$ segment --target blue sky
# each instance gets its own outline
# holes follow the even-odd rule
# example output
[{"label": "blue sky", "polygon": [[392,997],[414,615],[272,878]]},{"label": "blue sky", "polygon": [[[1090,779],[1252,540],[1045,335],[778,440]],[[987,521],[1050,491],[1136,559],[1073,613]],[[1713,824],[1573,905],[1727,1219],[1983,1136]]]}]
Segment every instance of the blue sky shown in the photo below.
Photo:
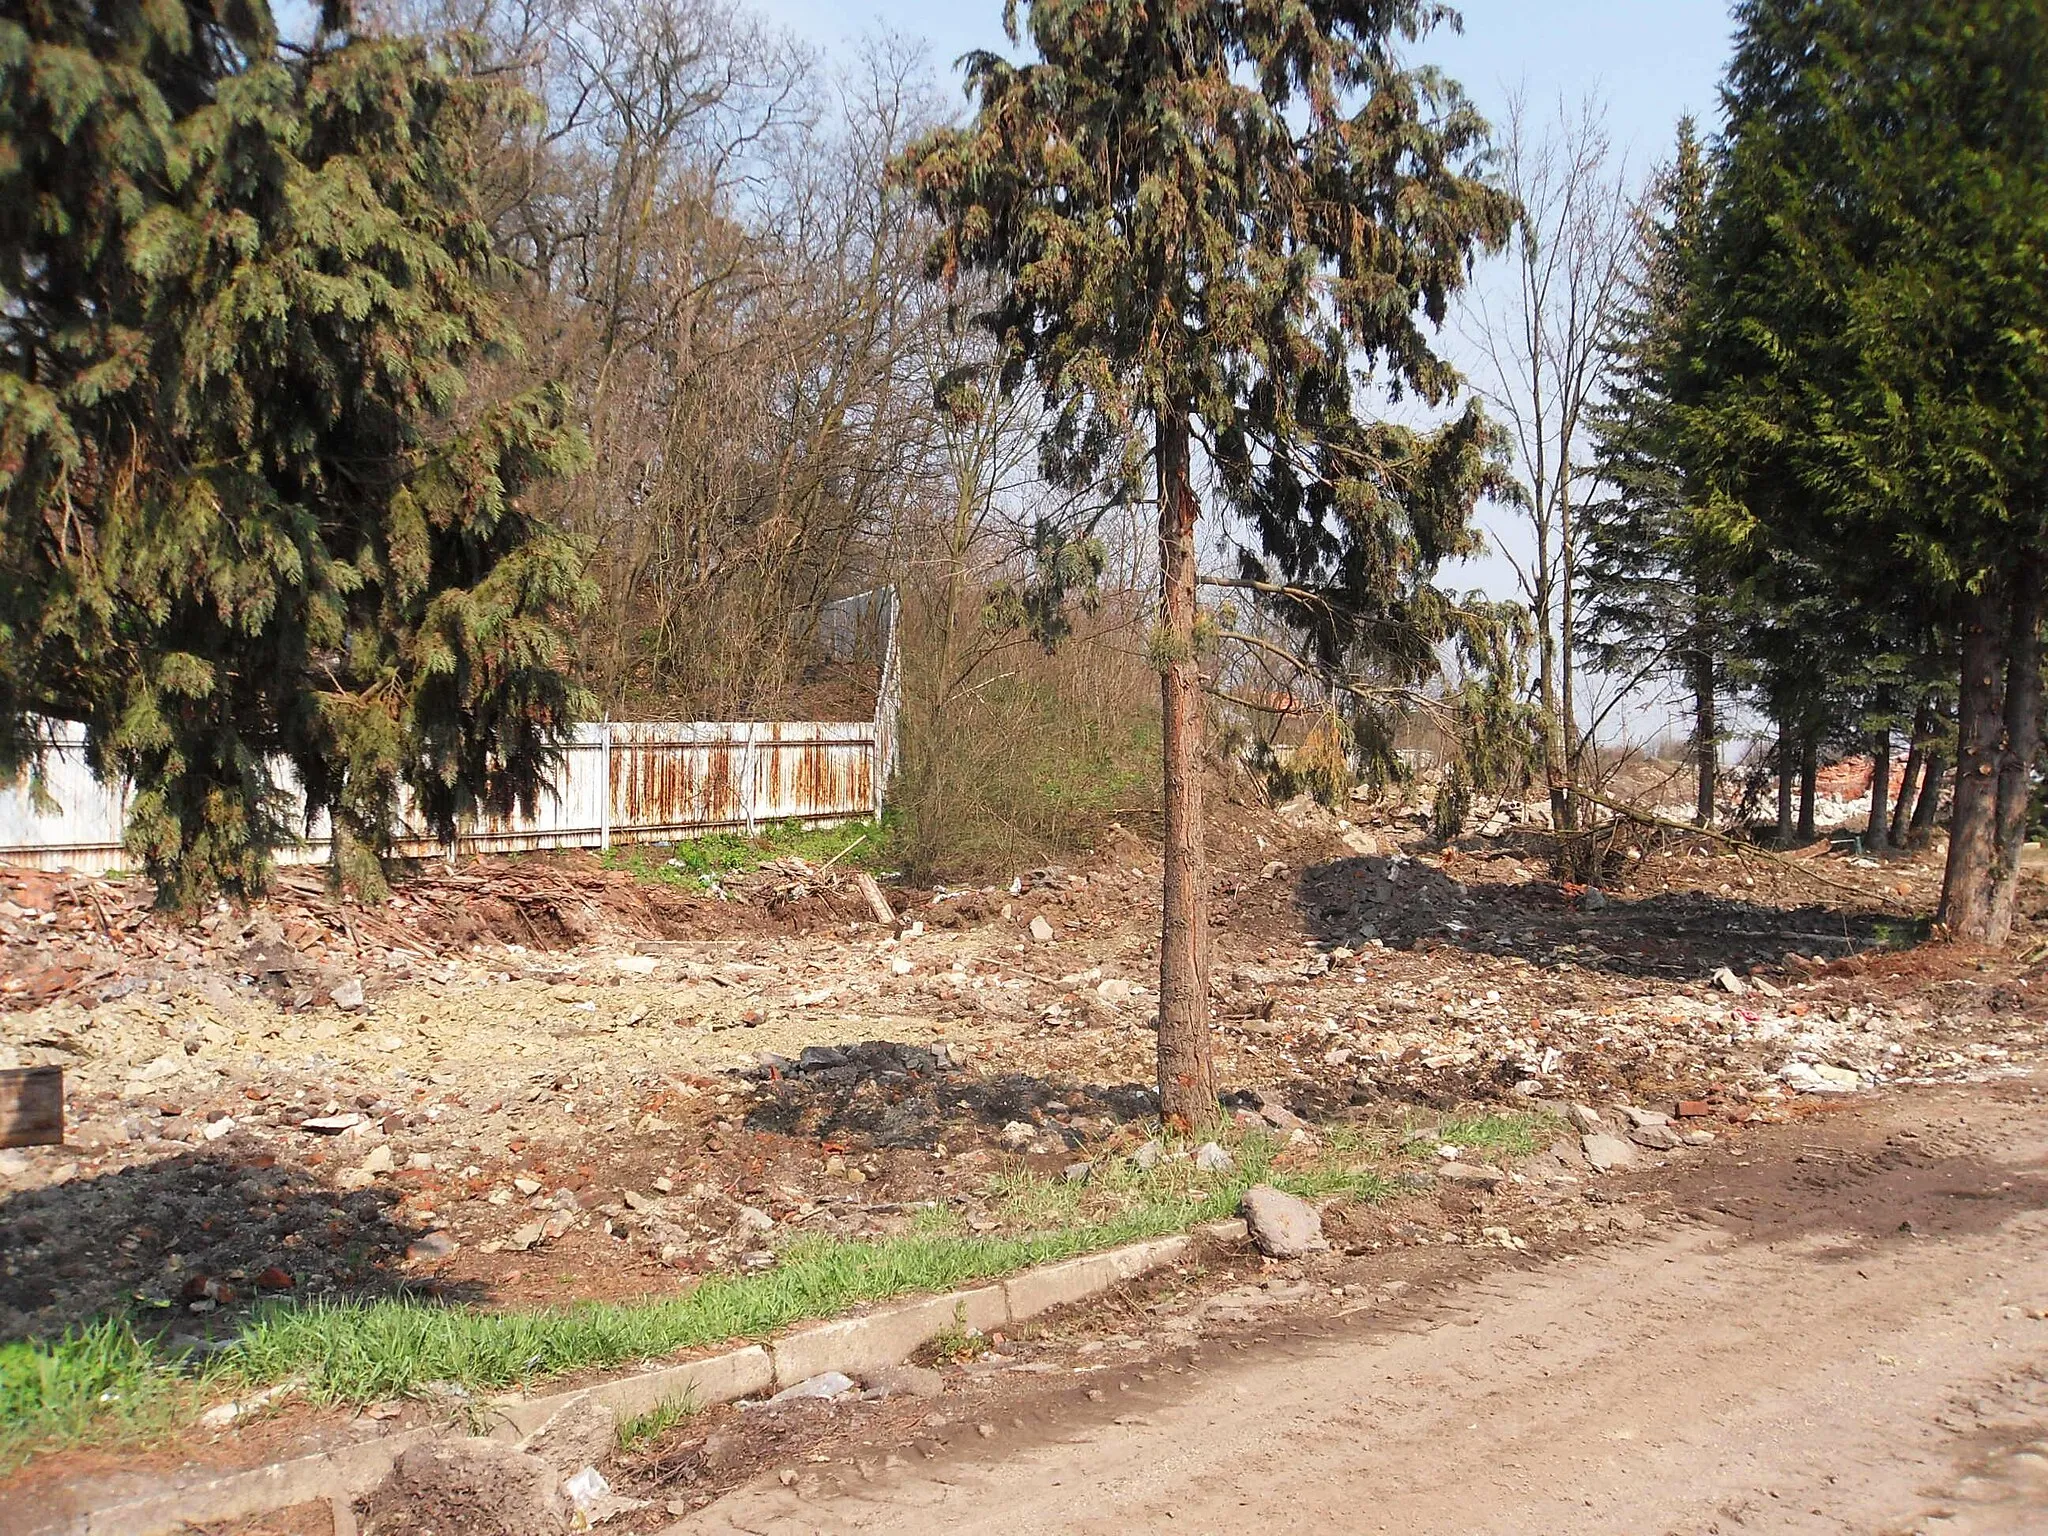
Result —
[{"label": "blue sky", "polygon": [[[1604,101],[1610,141],[1638,177],[1667,155],[1679,116],[1692,113],[1710,133],[1718,124],[1718,87],[1732,31],[1727,0],[1464,0],[1462,33],[1440,31],[1415,51],[1414,60],[1438,65],[1458,81],[1487,117],[1500,122],[1509,97],[1520,91],[1538,119],[1552,118],[1557,102]],[[848,47],[859,34],[881,30],[924,41],[940,75],[957,86],[956,58],[977,47],[1015,53],[1001,29],[1001,0],[858,0],[850,6],[826,0],[752,0],[752,6],[829,56]],[[1445,570],[1439,578],[1446,586],[1482,589],[1496,596],[1518,596],[1513,568],[1495,551]],[[1609,725],[1640,739],[1654,737],[1671,724],[1669,701],[1655,689],[1633,697]],[[1502,507],[1482,507],[1478,520],[1495,547],[1527,551],[1528,536],[1518,513]],[[1480,360],[1455,318],[1438,338],[1443,352],[1471,374],[1480,371]],[[1475,282],[1505,297],[1511,277],[1505,262],[1482,265]]]},{"label": "blue sky", "polygon": [[[1718,87],[1732,30],[1727,0],[1464,0],[1462,33],[1440,31],[1414,52],[1415,61],[1436,64],[1458,80],[1485,115],[1499,123],[1509,97],[1520,91],[1539,120],[1551,118],[1560,99],[1577,103],[1590,95],[1604,102],[1610,140],[1630,171],[1640,176],[1667,155],[1679,117],[1690,112],[1710,131],[1718,124]],[[1001,29],[1001,0],[866,0],[847,7],[828,0],[751,0],[755,8],[830,56],[862,33],[884,30],[924,41],[941,76],[958,86],[953,61],[976,47],[1015,53]],[[1513,569],[1497,550],[1527,550],[1529,538],[1518,512],[1489,505],[1478,515],[1495,551],[1444,570],[1438,579],[1454,589],[1477,587],[1497,597],[1518,596]],[[1670,702],[1656,688],[1633,696],[1607,726],[1642,740],[1671,726]],[[1443,353],[1471,373],[1481,362],[1455,318],[1438,337]],[[1482,265],[1475,282],[1504,296],[1511,278],[1505,262]]]},{"label": "blue sky", "polygon": [[[1660,157],[1679,116],[1688,110],[1709,121],[1716,112],[1717,85],[1730,31],[1727,0],[1465,0],[1463,36],[1440,33],[1417,55],[1447,69],[1490,114],[1519,85],[1536,101],[1595,90],[1608,100],[1614,137],[1646,162]],[[860,0],[850,5],[827,0],[755,0],[755,7],[822,50],[832,52],[862,32],[882,28],[927,41],[935,64],[951,79],[951,61],[976,46],[1005,51],[1000,0]]]}]

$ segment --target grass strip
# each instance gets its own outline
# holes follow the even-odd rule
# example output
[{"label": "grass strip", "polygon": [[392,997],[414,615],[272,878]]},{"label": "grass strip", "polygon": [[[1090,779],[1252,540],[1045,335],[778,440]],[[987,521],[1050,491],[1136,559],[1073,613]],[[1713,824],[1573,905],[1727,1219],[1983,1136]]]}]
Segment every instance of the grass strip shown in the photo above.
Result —
[{"label": "grass strip", "polygon": [[99,1438],[123,1438],[163,1431],[203,1402],[222,1375],[216,1366],[194,1372],[182,1353],[169,1352],[137,1331],[128,1317],[106,1317],[66,1331],[60,1339],[11,1342],[0,1346],[0,1470],[15,1465],[28,1450],[38,1445],[82,1443]]},{"label": "grass strip", "polygon": [[[1205,1171],[1181,1148],[1145,1169],[1126,1156],[1103,1157],[1082,1181],[1022,1172],[994,1175],[984,1190],[1007,1233],[963,1233],[951,1213],[936,1211],[910,1233],[878,1239],[799,1238],[782,1247],[770,1271],[710,1274],[678,1296],[631,1302],[592,1302],[520,1312],[491,1311],[412,1300],[268,1303],[199,1371],[122,1319],[102,1321],[52,1342],[33,1341],[0,1348],[0,1467],[38,1449],[166,1428],[207,1398],[295,1379],[301,1395],[320,1404],[367,1404],[454,1384],[469,1392],[531,1385],[548,1377],[666,1357],[687,1349],[762,1337],[797,1322],[834,1316],[853,1306],[993,1279],[1038,1265],[1176,1232],[1232,1213],[1249,1186],[1266,1182],[1307,1199],[1382,1200],[1401,1188],[1401,1169],[1351,1163],[1363,1143],[1355,1135],[1291,1150],[1269,1136],[1228,1137],[1232,1167]],[[1436,1134],[1505,1154],[1537,1144],[1544,1116],[1478,1116],[1436,1127]],[[1382,1154],[1399,1141],[1399,1132],[1379,1136],[1371,1150]]]}]

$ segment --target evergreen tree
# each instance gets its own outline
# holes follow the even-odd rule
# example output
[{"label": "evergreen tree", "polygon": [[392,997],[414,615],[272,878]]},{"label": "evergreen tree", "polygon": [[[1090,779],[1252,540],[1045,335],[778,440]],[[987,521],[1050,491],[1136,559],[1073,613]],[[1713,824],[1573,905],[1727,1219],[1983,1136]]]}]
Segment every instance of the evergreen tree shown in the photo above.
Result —
[{"label": "evergreen tree", "polygon": [[1731,683],[1729,548],[1704,492],[1697,446],[1689,435],[1687,410],[1698,393],[1691,341],[1710,181],[1709,161],[1690,117],[1680,123],[1674,157],[1656,178],[1638,218],[1639,249],[1608,347],[1612,383],[1596,422],[1598,479],[1610,492],[1584,509],[1585,544],[1580,567],[1588,649],[1596,666],[1621,676],[1668,676],[1690,695],[1697,776],[1695,821],[1712,823],[1720,739],[1719,702]]},{"label": "evergreen tree", "polygon": [[550,389],[465,408],[465,374],[517,349],[490,291],[497,275],[474,198],[479,119],[503,105],[502,88],[477,76],[462,45],[359,37],[330,3],[311,49],[283,49],[263,0],[222,5],[30,0],[0,19],[0,757],[34,759],[40,719],[82,721],[94,770],[134,780],[128,839],[170,905],[263,886],[272,850],[296,835],[281,811],[287,773],[332,821],[338,875],[371,888],[404,796],[427,828],[446,838],[461,813],[534,804],[551,754],[579,711],[557,622],[586,597],[578,553],[526,503],[534,485],[578,463],[582,445]]},{"label": "evergreen tree", "polygon": [[[1198,767],[1202,710],[1195,544],[1199,443],[1225,503],[1251,526],[1286,576],[1309,571],[1348,588],[1379,579],[1391,525],[1441,525],[1471,503],[1476,417],[1453,426],[1451,438],[1395,438],[1358,415],[1356,370],[1383,364],[1390,382],[1436,404],[1451,398],[1457,377],[1431,350],[1421,321],[1440,321],[1475,252],[1503,242],[1513,209],[1472,167],[1485,127],[1455,89],[1432,71],[1405,68],[1397,51],[1452,15],[1430,0],[1362,6],[1344,0],[1036,0],[1025,24],[1038,61],[1019,65],[985,52],[968,58],[973,123],[925,139],[906,166],[926,203],[947,222],[932,265],[950,283],[968,269],[990,273],[998,295],[985,321],[1005,345],[1007,389],[1035,382],[1055,419],[1046,460],[1057,476],[1153,487],[1158,507],[1163,600],[1154,648],[1162,679],[1166,829],[1158,1066],[1162,1112],[1185,1124],[1217,1113],[1207,1022],[1208,928]],[[1013,42],[1022,40],[1014,2],[1006,17]],[[1400,445],[1397,465],[1374,451]]]},{"label": "evergreen tree", "polygon": [[2048,561],[2048,355],[2040,325],[2048,306],[2048,9],[2000,0],[1743,0],[1726,95],[1728,127],[1714,195],[1701,361],[1712,379],[1704,417],[1715,439],[1725,502],[1760,544],[1789,551],[1824,573],[1839,616],[1882,615],[1860,634],[1911,635],[1927,613],[1960,637],[1960,755],[1942,918],[1957,937],[1996,943],[2007,937],[2040,733],[2042,604]]}]

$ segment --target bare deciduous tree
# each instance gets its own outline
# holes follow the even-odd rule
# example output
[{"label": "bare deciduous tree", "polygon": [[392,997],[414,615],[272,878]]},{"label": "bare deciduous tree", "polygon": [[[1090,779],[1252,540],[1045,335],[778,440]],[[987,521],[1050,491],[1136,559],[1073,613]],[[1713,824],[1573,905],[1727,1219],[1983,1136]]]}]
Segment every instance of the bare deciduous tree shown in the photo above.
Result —
[{"label": "bare deciduous tree", "polygon": [[1543,717],[1543,764],[1555,826],[1574,826],[1577,812],[1569,791],[1583,750],[1575,656],[1579,511],[1592,490],[1591,413],[1603,394],[1607,335],[1625,279],[1632,203],[1598,103],[1560,104],[1553,121],[1538,122],[1525,95],[1511,99],[1499,147],[1502,179],[1521,205],[1511,252],[1511,284],[1475,287],[1465,324],[1482,360],[1473,382],[1510,437],[1529,543],[1522,550],[1502,545],[1536,625],[1537,686]]}]

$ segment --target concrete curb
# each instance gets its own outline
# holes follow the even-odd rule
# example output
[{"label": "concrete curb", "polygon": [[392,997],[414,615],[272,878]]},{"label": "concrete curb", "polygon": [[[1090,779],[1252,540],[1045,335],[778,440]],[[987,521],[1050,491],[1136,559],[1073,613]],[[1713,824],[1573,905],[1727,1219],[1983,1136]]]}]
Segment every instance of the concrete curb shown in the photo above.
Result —
[{"label": "concrete curb", "polygon": [[[961,1325],[985,1332],[1081,1300],[1175,1261],[1191,1246],[1193,1236],[1176,1235],[1037,1267],[995,1283],[897,1304],[798,1330],[773,1341],[542,1397],[503,1399],[486,1404],[496,1418],[490,1438],[516,1441],[534,1433],[556,1413],[579,1400],[595,1401],[625,1419],[686,1395],[700,1407],[775,1391],[831,1369],[855,1376],[903,1361],[926,1341]],[[169,1536],[189,1525],[244,1518],[302,1503],[352,1499],[377,1486],[408,1447],[450,1435],[442,1426],[427,1426],[199,1482],[182,1489],[101,1507],[81,1517],[68,1528],[76,1536]],[[1229,1231],[1204,1234],[1229,1239]]]}]

